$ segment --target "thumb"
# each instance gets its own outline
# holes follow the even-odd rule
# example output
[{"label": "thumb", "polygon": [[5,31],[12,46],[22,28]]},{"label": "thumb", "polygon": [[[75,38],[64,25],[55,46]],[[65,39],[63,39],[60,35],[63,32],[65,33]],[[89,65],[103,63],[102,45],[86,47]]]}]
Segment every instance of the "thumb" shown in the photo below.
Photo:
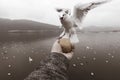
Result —
[{"label": "thumb", "polygon": [[62,51],[60,44],[59,45],[58,40],[56,40],[52,47],[51,52],[56,52],[61,53]]}]

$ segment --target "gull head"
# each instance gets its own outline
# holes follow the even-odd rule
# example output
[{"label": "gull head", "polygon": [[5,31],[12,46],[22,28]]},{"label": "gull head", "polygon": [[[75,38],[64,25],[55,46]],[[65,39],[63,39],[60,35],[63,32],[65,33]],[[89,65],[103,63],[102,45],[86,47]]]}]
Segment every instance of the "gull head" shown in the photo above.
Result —
[{"label": "gull head", "polygon": [[65,20],[65,19],[70,17],[71,13],[70,9],[65,9],[57,8],[56,10],[59,14],[59,19],[61,20]]}]

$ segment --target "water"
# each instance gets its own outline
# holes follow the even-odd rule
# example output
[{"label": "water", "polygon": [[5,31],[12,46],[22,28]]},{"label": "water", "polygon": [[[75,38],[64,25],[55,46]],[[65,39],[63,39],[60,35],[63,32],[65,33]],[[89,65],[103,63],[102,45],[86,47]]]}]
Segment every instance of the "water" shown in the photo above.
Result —
[{"label": "water", "polygon": [[[78,33],[80,42],[76,46],[75,53],[73,58],[70,63],[69,71],[68,71],[70,78],[70,80],[120,80],[119,73],[120,75],[120,33],[118,32],[115,32],[111,33]],[[52,33],[50,32],[52,34],[46,33],[37,33],[33,32],[35,33],[1,33],[0,36],[0,80],[22,80],[39,65],[40,60],[44,59],[47,54],[50,54],[50,49],[56,38],[59,34]]]},{"label": "water", "polygon": [[[50,34],[48,33],[42,32],[44,33],[1,33],[0,36],[0,80],[22,80],[32,71],[38,66],[41,59],[43,59],[46,54],[48,54],[51,48],[52,44],[50,44],[51,42],[50,43],[52,37],[56,38],[58,36],[58,32],[57,34],[48,35]],[[49,44],[46,44],[46,42],[50,42]],[[50,40],[50,41],[46,41],[46,40]]]}]

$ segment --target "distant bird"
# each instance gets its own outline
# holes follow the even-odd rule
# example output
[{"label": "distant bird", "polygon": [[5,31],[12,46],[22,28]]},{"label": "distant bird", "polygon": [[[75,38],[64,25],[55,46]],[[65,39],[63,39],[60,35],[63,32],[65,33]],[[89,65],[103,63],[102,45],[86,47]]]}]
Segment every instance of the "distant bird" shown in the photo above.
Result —
[{"label": "distant bird", "polygon": [[86,15],[88,12],[89,11],[94,8],[95,8],[100,5],[105,3],[109,1],[107,0],[102,1],[98,0],[100,1],[85,3],[86,4],[81,4],[81,3],[74,6],[73,14],[71,16],[71,10],[69,9],[61,8],[57,8],[56,11],[62,14],[58,16],[60,17],[59,18],[63,28],[64,28],[64,30],[60,36],[58,37],[60,38],[64,36],[64,35],[69,36],[70,39],[72,43],[78,43],[79,42],[76,32],[76,30],[77,26],[80,30],[84,27],[81,27],[81,24],[83,19]]}]

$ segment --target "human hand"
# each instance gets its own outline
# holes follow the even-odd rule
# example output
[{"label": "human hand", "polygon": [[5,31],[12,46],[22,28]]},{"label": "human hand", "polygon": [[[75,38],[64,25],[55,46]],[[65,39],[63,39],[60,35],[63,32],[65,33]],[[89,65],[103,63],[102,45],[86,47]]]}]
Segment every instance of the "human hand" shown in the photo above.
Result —
[{"label": "human hand", "polygon": [[54,52],[62,54],[70,60],[72,57],[74,53],[73,51],[74,49],[73,44],[67,39],[69,38],[64,38],[56,40],[54,44],[53,45],[52,50],[51,48],[51,52]]}]

